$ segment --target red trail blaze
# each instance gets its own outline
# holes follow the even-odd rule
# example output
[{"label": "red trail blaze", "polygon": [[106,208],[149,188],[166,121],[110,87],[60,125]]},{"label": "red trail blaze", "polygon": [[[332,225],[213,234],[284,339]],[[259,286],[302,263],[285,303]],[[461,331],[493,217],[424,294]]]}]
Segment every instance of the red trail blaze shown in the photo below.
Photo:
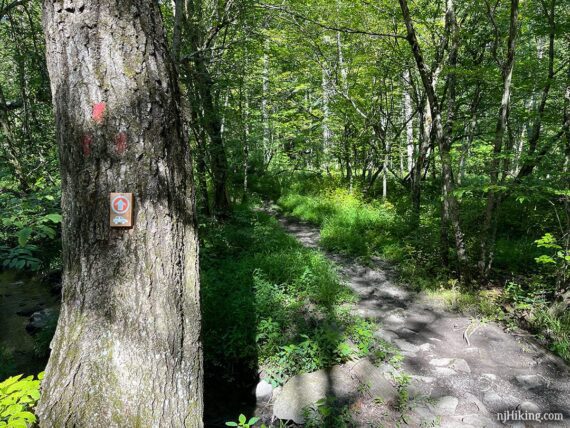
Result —
[{"label": "red trail blaze", "polygon": [[93,105],[92,114],[92,118],[97,124],[101,124],[103,122],[105,110],[106,110],[106,104],[105,102],[101,102]]},{"label": "red trail blaze", "polygon": [[119,133],[118,133],[115,138],[115,147],[116,153],[120,155],[124,153],[126,151],[127,147],[127,134],[123,131]]},{"label": "red trail blaze", "polygon": [[81,143],[83,154],[84,156],[88,156],[90,155],[92,151],[91,146],[93,142],[93,137],[89,134],[85,134],[82,138]]}]

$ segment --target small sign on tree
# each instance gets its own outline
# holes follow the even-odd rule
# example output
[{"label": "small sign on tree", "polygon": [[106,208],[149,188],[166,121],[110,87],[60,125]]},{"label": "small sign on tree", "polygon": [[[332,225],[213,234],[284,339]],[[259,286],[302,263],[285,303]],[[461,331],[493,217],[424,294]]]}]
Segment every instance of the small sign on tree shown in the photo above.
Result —
[{"label": "small sign on tree", "polygon": [[132,227],[132,216],[133,202],[132,193],[110,193],[110,226],[113,228],[125,228]]}]

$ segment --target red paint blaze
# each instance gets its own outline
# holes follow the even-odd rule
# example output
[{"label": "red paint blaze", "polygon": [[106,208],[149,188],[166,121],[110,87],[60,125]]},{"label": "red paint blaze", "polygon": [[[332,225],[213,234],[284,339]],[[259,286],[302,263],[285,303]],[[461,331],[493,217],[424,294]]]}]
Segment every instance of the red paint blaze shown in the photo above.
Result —
[{"label": "red paint blaze", "polygon": [[127,147],[127,136],[126,132],[122,131],[122,132],[118,133],[115,138],[115,149],[117,153],[121,155],[122,154],[126,151]]},{"label": "red paint blaze", "polygon": [[93,105],[92,114],[92,118],[95,122],[99,124],[103,121],[106,108],[106,104],[105,102],[101,102]]},{"label": "red paint blaze", "polygon": [[88,156],[90,155],[92,151],[91,147],[93,142],[93,138],[91,134],[87,134],[82,137],[81,143],[83,154],[84,156]]}]

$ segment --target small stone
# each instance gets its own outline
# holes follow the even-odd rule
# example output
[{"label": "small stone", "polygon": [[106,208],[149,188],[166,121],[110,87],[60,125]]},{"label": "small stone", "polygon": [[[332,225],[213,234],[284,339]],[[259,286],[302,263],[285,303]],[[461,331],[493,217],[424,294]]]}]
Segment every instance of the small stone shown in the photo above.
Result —
[{"label": "small stone", "polygon": [[471,370],[467,362],[463,359],[457,359],[453,361],[453,363],[449,366],[453,369],[462,372],[467,373],[471,373]]},{"label": "small stone", "polygon": [[481,375],[483,376],[482,377],[489,380],[494,381],[498,378],[497,377],[495,374],[489,373],[485,373]]},{"label": "small stone", "polygon": [[403,336],[413,336],[418,334],[418,332],[414,330],[404,327],[399,330],[399,334]]},{"label": "small stone", "polygon": [[541,412],[539,407],[534,403],[530,401],[524,401],[517,406],[517,410],[521,410],[521,412],[526,413],[539,413]]},{"label": "small stone", "polygon": [[427,352],[431,351],[433,347],[433,345],[429,343],[424,343],[418,347],[420,351]]},{"label": "small stone", "polygon": [[432,406],[433,409],[436,414],[444,416],[449,416],[454,414],[459,402],[458,398],[451,396],[444,396],[437,400]]},{"label": "small stone", "polygon": [[498,406],[502,404],[503,402],[502,398],[495,392],[493,391],[488,391],[484,393],[483,401],[487,404],[493,406]]},{"label": "small stone", "polygon": [[439,359],[434,359],[429,362],[429,364],[438,367],[447,367],[459,372],[469,373],[471,372],[470,367],[464,359],[458,359],[443,358]]},{"label": "small stone", "polygon": [[272,396],[273,390],[273,386],[264,380],[262,380],[257,384],[256,389],[256,398],[258,402],[261,401],[268,401]]},{"label": "small stone", "polygon": [[523,388],[527,390],[536,388],[544,386],[546,383],[543,377],[536,375],[519,375],[514,378],[520,383]]},{"label": "small stone", "polygon": [[433,359],[428,363],[431,365],[438,367],[448,366],[451,362],[452,360],[448,358],[443,358],[441,359]]},{"label": "small stone", "polygon": [[472,414],[461,417],[462,427],[485,428],[498,427],[502,426],[496,422],[484,416],[477,414]]},{"label": "small stone", "polygon": [[419,351],[419,347],[409,342],[404,339],[394,339],[394,344],[402,351],[414,354],[418,352]]},{"label": "small stone", "polygon": [[413,378],[418,380],[424,383],[428,383],[429,384],[433,383],[436,379],[432,377],[424,376],[413,376]]},{"label": "small stone", "polygon": [[29,321],[26,327],[27,333],[34,334],[41,330],[45,328],[51,323],[55,323],[59,314],[57,310],[51,308],[47,308],[34,313],[30,316]]},{"label": "small stone", "polygon": [[380,339],[384,340],[388,342],[391,342],[398,337],[397,334],[391,331],[381,329],[374,333],[374,337]]},{"label": "small stone", "polygon": [[458,373],[452,369],[443,367],[436,367],[435,370],[436,375],[441,376],[450,376],[455,375]]},{"label": "small stone", "polygon": [[405,318],[403,316],[396,314],[392,314],[387,317],[384,320],[385,323],[396,324],[400,324],[405,322]]}]

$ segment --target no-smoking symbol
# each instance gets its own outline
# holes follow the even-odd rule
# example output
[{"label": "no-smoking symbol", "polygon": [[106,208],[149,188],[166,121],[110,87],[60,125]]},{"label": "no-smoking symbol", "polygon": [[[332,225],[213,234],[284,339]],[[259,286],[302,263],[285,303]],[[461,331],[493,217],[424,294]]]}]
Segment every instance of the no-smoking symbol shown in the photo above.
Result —
[{"label": "no-smoking symbol", "polygon": [[121,195],[115,197],[112,201],[111,206],[112,210],[117,214],[121,215],[126,213],[129,209],[129,200],[125,197]]}]

